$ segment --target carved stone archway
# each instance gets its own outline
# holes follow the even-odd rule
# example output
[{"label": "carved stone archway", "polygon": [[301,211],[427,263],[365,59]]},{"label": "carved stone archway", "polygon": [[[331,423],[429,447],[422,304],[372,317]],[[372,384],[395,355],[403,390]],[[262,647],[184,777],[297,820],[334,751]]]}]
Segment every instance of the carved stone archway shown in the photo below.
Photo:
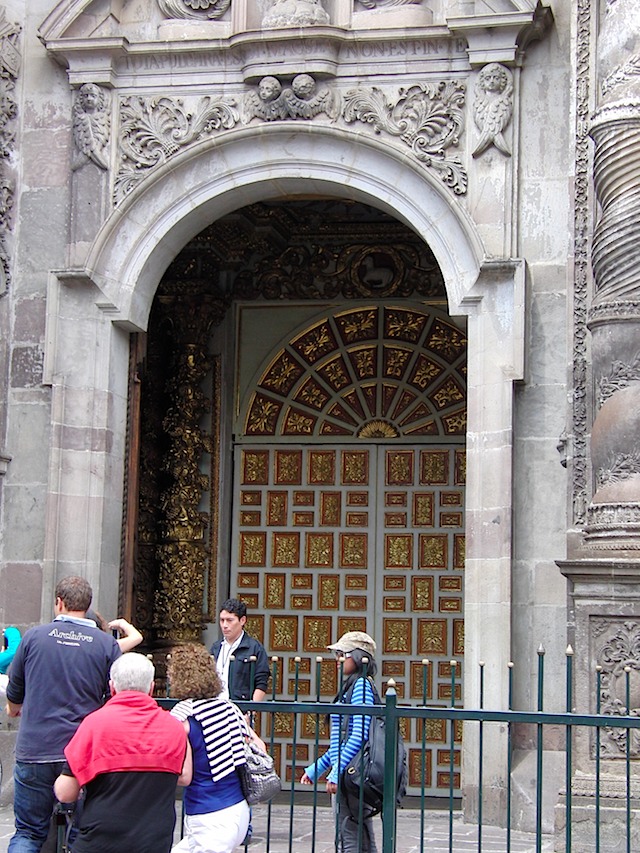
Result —
[{"label": "carved stone archway", "polygon": [[[105,435],[105,450],[95,454],[93,499],[81,507],[85,552],[66,553],[64,524],[77,524],[73,452],[60,441],[63,430],[53,430],[48,510],[59,520],[45,544],[47,564],[57,566],[83,562],[89,580],[108,588],[117,586],[122,498],[130,331],[145,330],[156,288],[165,269],[186,243],[207,224],[252,201],[309,194],[359,200],[382,209],[411,227],[430,247],[442,271],[451,315],[468,315],[467,545],[465,622],[468,672],[475,672],[478,660],[489,660],[487,682],[494,686],[485,700],[486,707],[504,707],[508,699],[507,670],[511,644],[511,542],[513,381],[522,377],[524,290],[524,264],[517,260],[484,261],[481,241],[471,219],[445,188],[399,152],[374,139],[358,138],[330,128],[272,127],[231,131],[222,140],[195,145],[149,176],[110,216],[95,240],[84,269],[52,274],[50,340],[46,369],[52,383],[54,425],[74,422],[70,401],[85,398],[96,435]],[[506,741],[498,733],[488,752],[495,760],[491,778],[504,778]],[[95,339],[94,362],[74,360],[77,340]],[[477,703],[478,685],[473,677],[464,688],[468,703]],[[477,778],[471,761],[466,759],[470,780]],[[466,794],[473,797],[473,781]],[[493,632],[482,630],[490,622]]]}]

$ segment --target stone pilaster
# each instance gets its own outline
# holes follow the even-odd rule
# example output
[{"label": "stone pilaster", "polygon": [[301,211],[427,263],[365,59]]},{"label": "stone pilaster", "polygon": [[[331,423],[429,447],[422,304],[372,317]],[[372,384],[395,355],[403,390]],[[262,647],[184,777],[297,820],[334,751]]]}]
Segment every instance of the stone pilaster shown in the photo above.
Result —
[{"label": "stone pilaster", "polygon": [[[597,76],[597,101],[590,132],[594,145],[593,182],[598,210],[592,245],[593,296],[588,316],[591,339],[594,419],[591,434],[592,496],[586,512],[583,543],[572,560],[558,564],[569,582],[570,615],[569,638],[577,650],[575,709],[579,712],[596,713],[598,696],[602,713],[636,714],[639,670],[635,649],[640,638],[640,457],[638,446],[640,419],[640,150],[640,13],[636,4],[612,0],[599,2],[600,25],[595,57]],[[600,804],[601,840],[607,849],[624,849],[625,832],[624,731],[603,729],[600,747]],[[576,757],[571,821],[574,849],[595,850],[596,745],[593,732],[583,728],[576,732]],[[640,816],[638,790],[632,789],[632,849],[638,845]],[[564,797],[557,810],[557,850],[563,850],[566,818]],[[626,678],[632,686],[629,702],[626,697]],[[602,679],[598,690],[597,669]]]}]

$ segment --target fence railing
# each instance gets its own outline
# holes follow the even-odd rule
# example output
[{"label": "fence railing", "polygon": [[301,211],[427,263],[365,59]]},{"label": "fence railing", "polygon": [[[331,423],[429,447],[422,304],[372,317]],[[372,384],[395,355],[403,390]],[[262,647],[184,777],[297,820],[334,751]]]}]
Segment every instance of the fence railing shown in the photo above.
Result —
[{"label": "fence railing", "polygon": [[[261,715],[261,735],[273,752],[277,737],[276,721],[284,715],[291,716],[290,761],[283,761],[283,792],[289,820],[289,853],[300,853],[293,848],[296,809],[302,789],[298,783],[305,765],[298,758],[298,745],[311,746],[312,761],[327,747],[325,720],[330,715],[357,715],[384,716],[387,740],[384,806],[382,816],[382,853],[398,853],[398,836],[396,831],[397,811],[395,799],[396,734],[403,721],[420,720],[422,733],[418,765],[425,774],[427,722],[444,720],[448,728],[448,747],[450,759],[448,802],[448,851],[454,851],[454,829],[457,793],[454,781],[454,749],[458,728],[476,727],[477,736],[472,740],[478,752],[472,765],[477,768],[477,779],[465,777],[464,784],[472,784],[477,791],[477,851],[482,853],[484,830],[484,796],[492,787],[484,772],[485,734],[488,727],[496,724],[506,728],[506,806],[503,819],[505,852],[512,852],[512,757],[516,746],[514,734],[519,723],[532,726],[535,733],[536,774],[533,801],[535,815],[534,850],[541,853],[543,842],[542,824],[544,771],[544,735],[549,726],[565,732],[564,805],[566,815],[563,844],[564,853],[584,853],[584,836],[574,848],[574,833],[572,784],[575,770],[574,743],[577,732],[592,734],[595,745],[592,751],[594,784],[591,794],[593,837],[587,848],[598,853],[612,853],[610,838],[604,846],[601,807],[601,778],[603,764],[611,759],[601,754],[602,731],[616,731],[620,757],[617,761],[623,786],[621,813],[625,829],[615,850],[626,853],[638,850],[638,828],[632,829],[632,818],[637,802],[634,797],[632,774],[636,759],[632,744],[633,733],[640,728],[640,717],[629,715],[632,667],[625,667],[626,706],[618,708],[620,712],[603,714],[600,707],[602,668],[598,667],[595,674],[596,714],[585,714],[573,712],[572,673],[572,651],[567,649],[565,713],[552,713],[544,711],[544,650],[538,652],[537,708],[533,712],[512,709],[513,667],[509,668],[509,708],[502,710],[484,709],[484,664],[479,665],[480,708],[430,707],[425,700],[418,708],[399,704],[393,682],[388,682],[383,705],[341,705],[319,701],[300,701],[296,690],[292,701],[275,698],[259,702],[238,702],[242,710]],[[316,819],[320,794],[324,793],[323,781],[314,784],[312,791],[312,824],[309,853],[315,853],[317,840]],[[419,850],[426,849],[427,805],[423,787],[417,803],[420,815]],[[451,665],[451,696],[456,697],[456,665]],[[271,851],[270,839],[271,813],[268,809],[266,852]],[[159,701],[167,708],[177,700],[168,698]],[[310,736],[308,720],[316,721]],[[303,719],[307,728],[301,737]]]}]

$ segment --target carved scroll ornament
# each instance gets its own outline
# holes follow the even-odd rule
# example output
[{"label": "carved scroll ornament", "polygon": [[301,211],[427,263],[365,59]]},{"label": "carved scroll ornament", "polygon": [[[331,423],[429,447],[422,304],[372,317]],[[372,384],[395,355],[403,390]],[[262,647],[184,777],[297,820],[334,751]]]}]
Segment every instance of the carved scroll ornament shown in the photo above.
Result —
[{"label": "carved scroll ornament", "polygon": [[465,85],[458,81],[416,84],[399,90],[399,95],[393,102],[377,87],[357,89],[347,92],[342,106],[338,90],[325,86],[318,87],[312,75],[298,74],[286,87],[276,77],[266,76],[246,94],[241,117],[234,99],[205,97],[190,111],[180,99],[132,96],[121,101],[120,164],[115,183],[115,204],[121,202],[152,169],[168,161],[171,157],[191,144],[222,131],[256,120],[265,121],[325,118],[350,124],[360,122],[373,128],[376,133],[390,135],[408,147],[419,162],[435,171],[456,194],[466,193],[468,178],[460,157],[449,153],[449,149],[458,145],[464,122]]},{"label": "carved scroll ornament", "polygon": [[172,19],[184,19],[189,18],[203,20],[214,20],[222,17],[231,4],[231,0],[158,0],[158,4],[163,14]]},{"label": "carved scroll ornament", "polygon": [[235,99],[216,99],[206,96],[200,100],[195,112],[187,112],[181,100],[163,97],[155,98],[129,97],[121,103],[121,127],[120,136],[121,164],[115,186],[115,202],[121,201],[151,169],[166,162],[172,156],[189,145],[221,129],[233,128],[239,120]]},{"label": "carved scroll ornament", "polygon": [[[597,656],[602,669],[600,700],[602,714],[630,714],[636,717],[640,711],[636,686],[640,667],[638,655],[640,651],[640,624],[637,619],[593,618],[592,625],[594,640],[600,646]],[[626,732],[622,729],[610,728],[605,730],[606,735],[601,742],[602,754],[608,757],[624,758],[626,747]],[[639,755],[640,742],[637,735],[632,738],[631,753],[635,758]],[[628,674],[633,688],[630,692],[630,708],[626,707],[626,683]]]},{"label": "carved scroll ornament", "polygon": [[383,132],[399,139],[408,146],[420,162],[438,172],[443,181],[458,195],[466,192],[468,179],[460,158],[456,155],[448,155],[448,149],[458,145],[463,126],[463,109],[465,97],[465,85],[457,81],[442,81],[438,83],[417,84],[400,90],[399,96],[395,103],[390,103],[384,93],[378,88],[352,90],[346,94],[343,117],[347,123],[358,121],[371,125],[378,134]]}]

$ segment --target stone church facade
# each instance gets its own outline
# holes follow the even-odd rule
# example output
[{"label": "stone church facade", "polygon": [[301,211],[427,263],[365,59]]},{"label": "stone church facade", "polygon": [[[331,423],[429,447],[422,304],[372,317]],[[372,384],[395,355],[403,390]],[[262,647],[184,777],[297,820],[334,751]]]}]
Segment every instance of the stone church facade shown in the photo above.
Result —
[{"label": "stone church facade", "polygon": [[[297,655],[302,695],[333,694],[335,665],[315,660],[342,630],[367,629],[378,641],[382,676],[395,679],[401,701],[451,704],[451,659],[459,666],[454,701],[477,707],[482,664],[485,707],[507,708],[512,674],[514,708],[535,708],[537,655],[544,647],[547,684],[564,684],[567,645],[574,647],[575,706],[595,711],[594,667],[605,667],[604,702],[613,713],[624,706],[624,669],[631,666],[632,706],[638,708],[640,605],[637,577],[640,544],[639,349],[640,14],[631,0],[85,0],[5,0],[0,5],[1,71],[0,352],[0,618],[24,628],[49,617],[55,580],[72,572],[88,576],[103,614],[130,616],[144,632],[149,650],[158,652],[179,641],[214,637],[218,605],[231,593],[248,601],[251,630],[281,662],[277,695],[291,695]],[[410,764],[410,785],[437,796],[448,789],[449,756],[434,731],[428,778]],[[523,829],[530,828],[532,746],[523,731],[512,770]],[[456,786],[472,816],[477,798],[473,731],[458,744]],[[484,771],[494,790],[506,790],[506,740],[491,731]],[[550,828],[564,779],[561,742],[545,749],[545,772],[553,793],[544,824]],[[587,800],[594,773],[590,745],[578,742],[575,790]],[[606,782],[615,800],[621,746],[607,743]],[[563,690],[545,695],[545,710],[565,711]],[[504,819],[504,798],[493,797],[491,820]]]}]

